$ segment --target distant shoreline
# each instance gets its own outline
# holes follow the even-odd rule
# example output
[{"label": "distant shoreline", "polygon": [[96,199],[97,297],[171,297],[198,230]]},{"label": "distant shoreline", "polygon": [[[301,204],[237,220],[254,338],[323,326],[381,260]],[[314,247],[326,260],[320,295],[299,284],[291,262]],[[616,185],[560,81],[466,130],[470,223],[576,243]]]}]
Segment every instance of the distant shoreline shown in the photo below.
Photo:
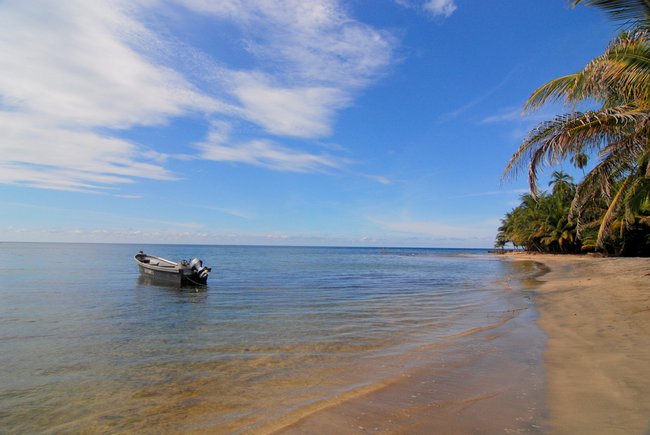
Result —
[{"label": "distant shoreline", "polygon": [[[390,250],[394,249],[407,250],[436,250],[489,252],[493,250],[492,248],[482,247],[439,247],[425,246],[375,245],[315,244],[266,244],[244,243],[206,243],[184,242],[154,242],[108,241],[30,241],[0,240],[0,244],[28,244],[37,245],[39,244],[52,245],[62,244],[67,245],[121,245],[144,246],[185,246],[208,247],[230,247],[253,248],[311,248],[320,249],[324,248],[345,249],[374,249],[378,250],[385,249]],[[518,252],[520,250],[511,250]]]}]

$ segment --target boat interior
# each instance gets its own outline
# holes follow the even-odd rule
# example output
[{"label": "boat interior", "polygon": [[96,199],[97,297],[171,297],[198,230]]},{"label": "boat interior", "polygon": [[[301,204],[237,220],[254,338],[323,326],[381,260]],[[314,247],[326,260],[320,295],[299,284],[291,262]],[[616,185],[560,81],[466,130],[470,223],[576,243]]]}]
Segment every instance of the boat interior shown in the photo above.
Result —
[{"label": "boat interior", "polygon": [[148,264],[153,266],[164,267],[175,268],[177,264],[170,261],[159,258],[154,258],[146,256],[143,256],[138,258],[142,263]]}]

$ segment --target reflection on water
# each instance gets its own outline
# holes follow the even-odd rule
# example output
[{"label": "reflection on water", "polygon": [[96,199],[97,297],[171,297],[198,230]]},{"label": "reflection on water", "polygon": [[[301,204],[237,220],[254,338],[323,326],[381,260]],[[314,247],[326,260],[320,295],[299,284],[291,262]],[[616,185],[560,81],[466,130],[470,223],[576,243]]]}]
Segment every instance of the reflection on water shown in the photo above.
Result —
[{"label": "reflection on water", "polygon": [[[391,358],[422,346],[430,346],[477,327],[496,322],[513,309],[513,297],[496,284],[508,271],[504,261],[470,252],[423,250],[174,246],[16,244],[0,243],[0,279],[3,283],[0,322],[0,426],[12,432],[69,431],[151,432],[207,429],[228,432],[255,428],[301,407],[378,381],[395,373]],[[169,258],[200,257],[214,268],[208,286],[200,289],[168,287],[139,276],[131,255],[141,249]],[[33,259],[39,258],[39,267],[35,269]]]},{"label": "reflection on water", "polygon": [[188,292],[191,293],[207,293],[208,285],[198,285],[190,283],[184,283],[180,285],[176,282],[165,279],[159,279],[154,276],[139,274],[137,281],[137,287],[158,287],[172,291],[182,293]]}]

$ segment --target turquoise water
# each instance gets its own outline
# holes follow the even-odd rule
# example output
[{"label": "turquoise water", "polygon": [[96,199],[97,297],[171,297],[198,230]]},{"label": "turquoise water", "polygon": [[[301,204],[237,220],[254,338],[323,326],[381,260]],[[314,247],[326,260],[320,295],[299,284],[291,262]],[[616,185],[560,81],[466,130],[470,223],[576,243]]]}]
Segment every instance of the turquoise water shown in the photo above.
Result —
[{"label": "turquoise water", "polygon": [[[259,428],[297,410],[380,381],[395,374],[391,360],[408,354],[494,322],[517,306],[518,299],[503,286],[511,271],[509,264],[482,251],[465,250],[141,245],[45,244],[0,243],[0,427],[11,433],[55,432],[214,431],[235,432]],[[200,257],[212,270],[206,289],[162,287],[142,280],[132,256],[139,250],[174,260]]]}]

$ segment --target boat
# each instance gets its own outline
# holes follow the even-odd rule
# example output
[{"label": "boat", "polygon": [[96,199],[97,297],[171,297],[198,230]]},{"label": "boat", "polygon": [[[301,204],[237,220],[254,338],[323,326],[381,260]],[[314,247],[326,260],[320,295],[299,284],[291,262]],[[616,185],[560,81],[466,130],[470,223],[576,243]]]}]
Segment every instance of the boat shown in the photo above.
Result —
[{"label": "boat", "polygon": [[209,273],[211,268],[203,266],[202,260],[195,258],[188,260],[184,260],[177,262],[172,261],[156,256],[146,254],[141,250],[134,257],[141,274],[155,279],[172,283],[176,283],[181,286],[189,284],[198,285],[206,285]]}]

